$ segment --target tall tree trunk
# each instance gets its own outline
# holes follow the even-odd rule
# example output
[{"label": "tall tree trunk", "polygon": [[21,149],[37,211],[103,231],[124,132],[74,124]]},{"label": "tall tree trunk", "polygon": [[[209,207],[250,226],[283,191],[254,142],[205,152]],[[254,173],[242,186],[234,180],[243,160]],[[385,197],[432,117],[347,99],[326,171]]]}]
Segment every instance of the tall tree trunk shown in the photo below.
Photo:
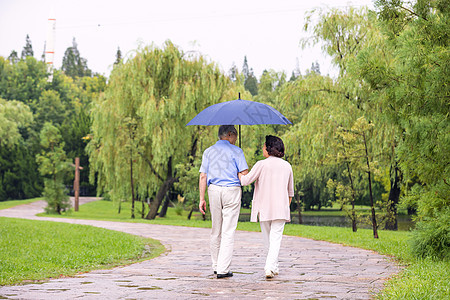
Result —
[{"label": "tall tree trunk", "polygon": [[[352,229],[353,232],[357,232],[356,215],[355,208],[355,204],[356,198],[354,185],[352,175],[351,177],[351,173],[350,164],[348,160],[347,160],[346,165],[347,163],[347,167],[348,175],[350,183],[352,195],[351,203],[352,207],[351,213]],[[342,140],[343,150],[344,148],[344,154],[346,158],[347,159],[348,159],[346,152],[346,150],[344,140]]]},{"label": "tall tree trunk", "polygon": [[355,207],[355,200],[356,198],[354,186],[353,179],[351,175],[349,162],[347,162],[348,175],[350,182],[352,194],[352,198],[351,202],[352,208],[351,214],[352,224],[352,230],[353,232],[357,232],[356,216]]},{"label": "tall tree trunk", "polygon": [[178,181],[178,178],[174,177],[172,177],[172,158],[169,158],[167,172],[167,178],[163,183],[160,188],[157,194],[155,199],[151,202],[149,211],[146,217],[146,219],[155,219],[156,216],[159,208],[166,194],[172,187],[174,183]]},{"label": "tall tree trunk", "polygon": [[365,150],[366,156],[366,161],[368,169],[368,175],[369,191],[371,207],[372,221],[373,232],[374,238],[378,239],[377,224],[375,211],[373,197],[371,179],[370,163],[369,160],[368,150],[367,146],[365,133],[362,134],[363,137]]},{"label": "tall tree trunk", "polygon": [[131,149],[130,166],[130,182],[131,188],[132,200],[131,217],[133,220],[135,217],[134,211],[135,209],[135,196],[134,189],[133,172],[133,164],[132,155],[132,151]]},{"label": "tall tree trunk", "polygon": [[170,203],[170,200],[167,194],[166,194],[164,203],[163,204],[163,205],[159,214],[159,217],[165,217],[166,213],[167,215],[167,210]]},{"label": "tall tree trunk", "polygon": [[192,206],[190,211],[187,217],[188,220],[190,220],[192,216],[194,210],[194,206]]},{"label": "tall tree trunk", "polygon": [[401,179],[400,170],[399,171],[396,161],[392,169],[393,169],[393,176],[391,176],[391,188],[389,193],[388,204],[388,210],[390,214],[394,218],[389,218],[385,225],[385,229],[390,230],[398,230],[397,209],[398,204],[401,190],[400,189],[400,183]]},{"label": "tall tree trunk", "polygon": [[297,205],[297,209],[298,213],[299,223],[297,224],[303,224],[301,209],[300,194],[298,193],[296,193],[295,197]]},{"label": "tall tree trunk", "polygon": [[145,199],[143,196],[141,199],[142,209],[141,214],[141,218],[144,219],[145,215]]}]

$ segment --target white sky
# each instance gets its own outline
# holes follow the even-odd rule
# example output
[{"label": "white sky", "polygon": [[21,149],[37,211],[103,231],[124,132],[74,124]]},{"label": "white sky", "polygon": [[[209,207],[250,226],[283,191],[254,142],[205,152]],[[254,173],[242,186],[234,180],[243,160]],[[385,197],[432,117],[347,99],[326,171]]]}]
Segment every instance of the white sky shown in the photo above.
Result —
[{"label": "white sky", "polygon": [[8,57],[12,50],[17,50],[19,57],[25,44],[26,35],[29,34],[36,59],[40,59],[43,52],[47,29],[48,18],[56,18],[55,67],[60,68],[65,50],[72,45],[72,38],[76,39],[81,56],[88,60],[88,66],[91,70],[109,76],[118,46],[124,55],[136,49],[140,43],[146,45],[153,43],[159,47],[168,39],[185,51],[196,50],[209,57],[212,61],[217,62],[224,72],[228,72],[234,62],[241,72],[245,54],[249,64],[258,78],[264,69],[273,69],[277,71],[285,71],[289,77],[296,64],[297,57],[302,75],[316,60],[320,65],[322,74],[329,74],[335,76],[337,72],[331,67],[329,58],[322,54],[320,47],[302,50],[299,45],[300,39],[306,35],[302,30],[306,11],[316,7],[331,7],[344,8],[350,5],[359,7],[366,5],[373,9],[372,0],[320,0],[189,0],[150,0],[146,1],[132,0],[9,0],[0,0],[0,56]]}]

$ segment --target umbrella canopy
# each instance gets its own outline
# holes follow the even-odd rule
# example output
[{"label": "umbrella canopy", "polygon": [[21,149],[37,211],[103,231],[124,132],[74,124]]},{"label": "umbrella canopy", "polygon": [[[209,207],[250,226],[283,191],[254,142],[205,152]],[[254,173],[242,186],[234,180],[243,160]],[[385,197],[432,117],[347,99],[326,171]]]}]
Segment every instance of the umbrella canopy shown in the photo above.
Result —
[{"label": "umbrella canopy", "polygon": [[262,103],[246,100],[244,100],[240,99],[219,103],[208,107],[195,116],[186,126],[195,125],[247,125],[270,124],[280,124],[285,125],[292,124],[287,118],[274,108],[268,105]]}]

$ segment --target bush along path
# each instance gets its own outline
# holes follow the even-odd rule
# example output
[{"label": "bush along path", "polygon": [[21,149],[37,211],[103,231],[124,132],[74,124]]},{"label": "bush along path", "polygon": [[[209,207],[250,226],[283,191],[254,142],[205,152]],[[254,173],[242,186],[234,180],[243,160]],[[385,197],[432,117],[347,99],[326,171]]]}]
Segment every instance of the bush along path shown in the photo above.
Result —
[{"label": "bush along path", "polygon": [[[43,211],[44,200],[0,211],[0,216],[53,221],[95,226],[156,239],[160,241],[168,250],[165,254],[153,259],[123,267],[86,273],[69,278],[61,278],[42,283],[0,287],[0,299],[70,299],[77,298],[92,299],[96,298],[109,299],[209,299],[213,297],[223,299],[262,299],[266,298],[279,299],[370,299],[383,288],[384,281],[398,272],[401,268],[386,257],[371,251],[324,242],[289,236],[284,236],[280,252],[280,274],[271,279],[265,279],[263,267],[265,258],[261,234],[257,232],[236,231],[232,270],[235,276],[224,279],[216,279],[210,267],[209,244],[210,229],[136,223],[129,223],[38,217],[34,215]],[[90,201],[86,197],[81,201]]]}]

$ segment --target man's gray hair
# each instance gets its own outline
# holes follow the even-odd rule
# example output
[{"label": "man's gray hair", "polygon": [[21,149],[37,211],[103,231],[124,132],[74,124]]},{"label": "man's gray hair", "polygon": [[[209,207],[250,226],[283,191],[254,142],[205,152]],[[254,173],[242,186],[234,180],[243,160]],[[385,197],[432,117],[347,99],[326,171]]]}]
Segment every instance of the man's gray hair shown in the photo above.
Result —
[{"label": "man's gray hair", "polygon": [[219,139],[221,139],[226,136],[227,136],[229,132],[230,132],[236,135],[237,137],[237,131],[234,125],[221,125],[219,128],[218,135]]}]

